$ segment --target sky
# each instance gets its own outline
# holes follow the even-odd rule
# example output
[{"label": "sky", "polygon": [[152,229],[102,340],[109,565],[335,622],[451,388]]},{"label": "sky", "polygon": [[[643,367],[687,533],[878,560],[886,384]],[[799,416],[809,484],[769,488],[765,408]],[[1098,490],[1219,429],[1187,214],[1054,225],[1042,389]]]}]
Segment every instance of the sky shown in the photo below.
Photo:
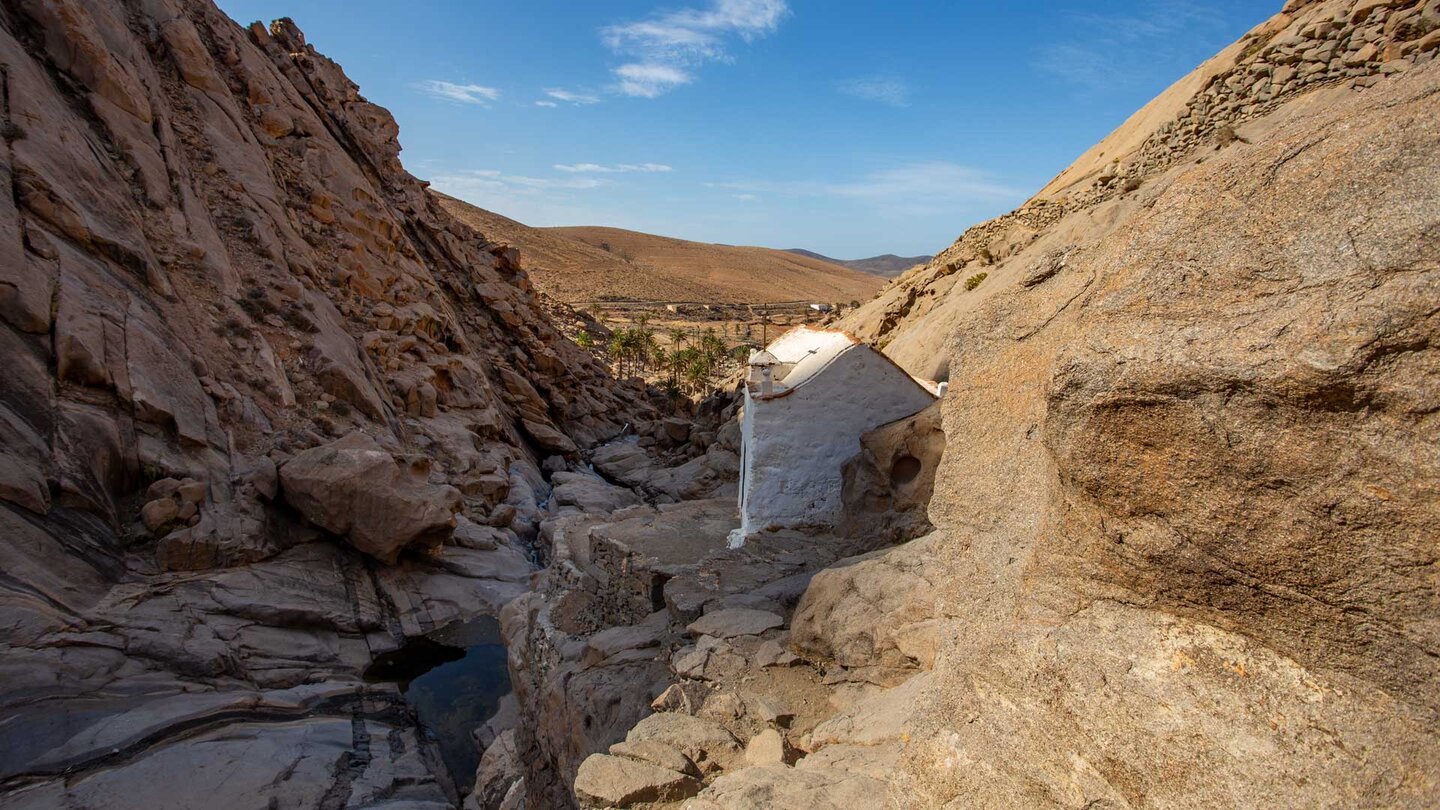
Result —
[{"label": "sky", "polygon": [[1170,84],[1279,9],[1280,0],[490,0],[221,0],[220,7],[241,23],[291,16],[318,50],[341,64],[369,100],[389,108],[399,122],[406,169],[440,190],[533,226],[606,225],[701,241],[813,250],[837,258],[935,254],[970,226],[1013,209]]}]

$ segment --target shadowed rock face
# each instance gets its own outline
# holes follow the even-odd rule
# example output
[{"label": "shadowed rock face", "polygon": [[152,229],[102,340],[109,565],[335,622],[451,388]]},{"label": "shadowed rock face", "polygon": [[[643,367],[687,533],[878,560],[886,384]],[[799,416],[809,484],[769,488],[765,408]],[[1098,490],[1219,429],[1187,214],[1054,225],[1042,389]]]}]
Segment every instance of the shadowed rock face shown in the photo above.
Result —
[{"label": "shadowed rock face", "polygon": [[[0,803],[16,808],[78,803],[156,807],[161,793],[177,807],[360,806],[387,798],[423,807],[453,802],[443,771],[394,687],[362,682],[372,657],[449,621],[491,611],[523,591],[531,569],[523,552],[548,489],[537,455],[591,445],[649,409],[546,321],[515,255],[448,217],[400,165],[396,125],[287,21],[242,29],[207,1],[21,0],[0,7],[0,226],[0,619]],[[314,448],[348,432],[367,437],[372,477],[326,481]],[[440,548],[458,522],[464,536]],[[329,533],[345,534],[369,559]]]}]

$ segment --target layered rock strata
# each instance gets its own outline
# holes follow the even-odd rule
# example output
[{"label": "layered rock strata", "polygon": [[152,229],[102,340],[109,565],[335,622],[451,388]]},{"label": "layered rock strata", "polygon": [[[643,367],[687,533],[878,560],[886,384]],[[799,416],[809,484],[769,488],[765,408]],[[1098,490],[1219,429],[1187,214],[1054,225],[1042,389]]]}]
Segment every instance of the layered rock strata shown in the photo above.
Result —
[{"label": "layered rock strata", "polygon": [[526,589],[550,471],[569,467],[563,456],[654,417],[640,390],[621,385],[548,322],[515,255],[448,217],[400,164],[396,123],[286,21],[243,29],[208,2],[21,0],[0,6],[0,222],[0,566],[0,802],[8,807],[105,806],[313,807],[450,806],[457,800],[437,756],[395,687],[362,678],[373,658],[443,624],[499,608]]}]

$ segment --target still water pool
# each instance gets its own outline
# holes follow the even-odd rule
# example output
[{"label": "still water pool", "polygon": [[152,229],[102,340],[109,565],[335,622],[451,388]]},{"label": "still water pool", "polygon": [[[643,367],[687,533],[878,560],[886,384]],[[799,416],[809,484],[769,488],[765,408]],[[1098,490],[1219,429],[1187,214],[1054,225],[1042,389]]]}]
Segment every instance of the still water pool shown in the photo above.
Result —
[{"label": "still water pool", "polygon": [[497,710],[500,699],[511,691],[504,648],[496,619],[488,616],[469,621],[451,624],[422,637],[411,639],[400,649],[378,657],[366,674],[370,681],[397,683],[429,733],[437,740],[445,764],[462,796],[472,787],[480,755],[473,742],[472,731],[490,719]]}]

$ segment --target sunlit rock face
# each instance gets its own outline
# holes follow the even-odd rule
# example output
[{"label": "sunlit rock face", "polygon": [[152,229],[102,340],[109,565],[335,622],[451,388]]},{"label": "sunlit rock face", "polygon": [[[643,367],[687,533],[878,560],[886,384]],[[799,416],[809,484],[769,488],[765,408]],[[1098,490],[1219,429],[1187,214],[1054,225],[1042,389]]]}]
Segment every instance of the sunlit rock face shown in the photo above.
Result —
[{"label": "sunlit rock face", "polygon": [[[924,566],[953,622],[941,627],[934,674],[920,699],[898,785],[924,805],[1043,806],[1427,806],[1438,794],[1426,770],[1437,756],[1435,553],[1440,354],[1435,351],[1440,280],[1440,174],[1434,3],[1296,3],[1173,91],[1109,143],[1132,145],[1073,173],[1017,215],[974,229],[894,299],[859,316],[907,363],[942,344],[952,385],[943,406],[947,447],[929,513],[939,530]],[[1305,82],[1273,90],[1234,79],[1283,62],[1307,72]],[[956,283],[984,269],[988,277],[971,291]],[[1312,70],[1310,48],[1334,58]],[[1198,109],[1210,122],[1192,139]]]},{"label": "sunlit rock face", "polygon": [[[797,602],[780,607],[768,585],[697,610],[773,609],[787,624],[752,647],[707,634],[685,642],[670,660],[673,681],[653,708],[718,724],[746,746],[747,758],[703,779],[691,810],[768,806],[1076,808],[1215,807],[1428,807],[1440,800],[1432,764],[1440,759],[1435,525],[1440,525],[1440,351],[1440,66],[1440,7],[1433,2],[1295,1],[1142,110],[1019,211],[973,228],[926,267],[905,275],[840,325],[883,348],[912,373],[951,381],[942,405],[945,445],[927,514],[936,531],[897,548],[845,559],[809,577]],[[755,700],[803,696],[784,723]],[[642,781],[649,791],[686,784],[673,766]],[[615,790],[579,795],[586,806],[614,803]],[[779,635],[803,664],[780,668]],[[619,778],[611,760],[585,769]],[[623,746],[610,757],[643,756]]]}]

